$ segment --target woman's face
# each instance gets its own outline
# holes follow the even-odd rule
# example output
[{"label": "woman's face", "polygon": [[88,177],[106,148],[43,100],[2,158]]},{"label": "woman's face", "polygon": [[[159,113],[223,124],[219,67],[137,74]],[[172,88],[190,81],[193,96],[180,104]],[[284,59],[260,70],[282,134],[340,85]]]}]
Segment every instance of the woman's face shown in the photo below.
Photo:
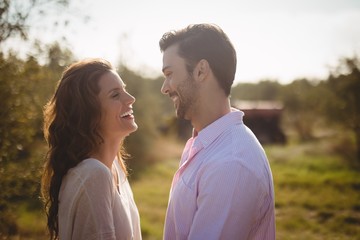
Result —
[{"label": "woman's face", "polygon": [[99,79],[99,85],[100,91],[98,96],[100,101],[101,109],[100,131],[103,138],[105,142],[125,137],[131,133],[137,130],[137,125],[134,118],[133,114],[132,105],[135,101],[135,98],[126,91],[125,86],[126,86],[120,77],[114,70],[110,72],[106,73]]}]

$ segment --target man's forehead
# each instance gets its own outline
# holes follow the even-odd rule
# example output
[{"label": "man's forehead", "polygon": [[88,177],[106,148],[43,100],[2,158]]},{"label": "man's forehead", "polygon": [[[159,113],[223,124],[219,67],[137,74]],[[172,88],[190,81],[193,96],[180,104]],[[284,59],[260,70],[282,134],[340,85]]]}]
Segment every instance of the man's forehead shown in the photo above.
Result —
[{"label": "man's forehead", "polygon": [[185,60],[178,54],[178,47],[176,46],[171,46],[164,51],[163,56],[163,69],[162,67],[163,72],[166,70],[182,63],[184,63]]}]

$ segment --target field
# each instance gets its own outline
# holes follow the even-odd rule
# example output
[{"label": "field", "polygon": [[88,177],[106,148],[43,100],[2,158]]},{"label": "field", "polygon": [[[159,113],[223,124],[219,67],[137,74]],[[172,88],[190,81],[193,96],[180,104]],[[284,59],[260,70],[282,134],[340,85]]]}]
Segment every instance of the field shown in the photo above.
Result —
[{"label": "field", "polygon": [[[271,166],[274,178],[276,201],[276,213],[277,239],[305,239],[309,240],[332,239],[360,239],[360,169],[349,163],[350,156],[344,156],[344,150],[340,156],[339,151],[339,143],[334,143],[325,139],[304,144],[291,143],[285,146],[274,145],[265,147]],[[149,166],[139,175],[130,175],[130,179],[137,204],[140,212],[143,236],[144,240],[162,239],[163,224],[168,198],[168,193],[173,174],[177,167],[183,144],[174,143],[166,140],[166,142],[160,142],[156,149],[162,149],[161,153],[157,153],[165,160],[158,161]],[[24,207],[19,207],[19,216],[18,223],[21,235],[10,239],[42,239],[43,230],[45,225],[44,216],[37,211],[30,211]],[[342,150],[347,147],[346,143],[341,145]]]}]

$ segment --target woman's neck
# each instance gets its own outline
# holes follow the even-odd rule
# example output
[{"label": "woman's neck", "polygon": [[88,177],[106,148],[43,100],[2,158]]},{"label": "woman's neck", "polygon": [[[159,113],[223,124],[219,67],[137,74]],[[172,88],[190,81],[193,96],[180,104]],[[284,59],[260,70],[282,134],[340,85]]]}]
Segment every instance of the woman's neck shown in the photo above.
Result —
[{"label": "woman's neck", "polygon": [[102,143],[97,150],[92,153],[91,156],[92,157],[100,161],[104,164],[110,169],[112,168],[112,166],[113,162],[116,157],[119,150],[119,144],[111,144],[111,145],[104,143]]}]

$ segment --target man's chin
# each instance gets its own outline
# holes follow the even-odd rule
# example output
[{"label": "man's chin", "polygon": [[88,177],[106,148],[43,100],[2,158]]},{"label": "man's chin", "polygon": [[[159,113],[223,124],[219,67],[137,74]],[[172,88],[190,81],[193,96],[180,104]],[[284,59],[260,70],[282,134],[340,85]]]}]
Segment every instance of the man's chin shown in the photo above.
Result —
[{"label": "man's chin", "polygon": [[179,119],[184,119],[184,113],[179,111],[176,109],[175,112],[176,117]]},{"label": "man's chin", "polygon": [[190,118],[183,112],[176,111],[176,116],[178,119],[185,120],[190,120]]}]

